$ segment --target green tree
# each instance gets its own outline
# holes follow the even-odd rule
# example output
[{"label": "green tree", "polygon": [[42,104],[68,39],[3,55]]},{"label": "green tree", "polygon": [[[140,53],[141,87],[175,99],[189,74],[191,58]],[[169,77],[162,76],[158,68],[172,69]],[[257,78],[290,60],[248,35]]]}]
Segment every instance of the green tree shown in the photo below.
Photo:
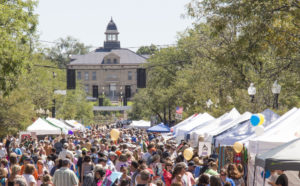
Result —
[{"label": "green tree", "polygon": [[62,102],[59,103],[61,106],[57,108],[57,114],[58,118],[67,119],[74,119],[79,120],[85,124],[89,124],[93,122],[93,116],[94,118],[93,111],[93,105],[92,103],[87,101],[86,98],[86,94],[83,89],[84,88],[78,88],[75,90],[68,90],[67,93]]},{"label": "green tree", "polygon": [[64,39],[64,38],[57,39],[59,40],[56,42],[55,46],[46,50],[46,54],[50,60],[54,62],[61,68],[66,68],[67,64],[71,61],[72,55],[81,55],[85,54],[89,52],[91,47],[85,45],[78,40],[70,36],[69,36]]},{"label": "green tree", "polygon": [[138,49],[136,53],[140,55],[152,55],[159,51],[158,47],[155,45],[151,44],[150,46],[143,46]]},{"label": "green tree", "polygon": [[31,51],[32,51],[31,46],[33,37],[36,29],[37,21],[37,17],[34,13],[34,9],[38,2],[29,0],[19,1],[12,1],[2,0],[0,4],[0,90],[3,91],[3,95],[7,95],[12,89],[16,87],[17,81],[23,69],[27,66]]}]

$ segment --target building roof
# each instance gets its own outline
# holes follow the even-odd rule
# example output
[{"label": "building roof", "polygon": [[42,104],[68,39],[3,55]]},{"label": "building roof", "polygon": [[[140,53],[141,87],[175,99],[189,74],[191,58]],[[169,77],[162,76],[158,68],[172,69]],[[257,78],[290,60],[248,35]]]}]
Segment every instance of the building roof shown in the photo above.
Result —
[{"label": "building roof", "polygon": [[106,28],[107,32],[109,30],[117,30],[117,26],[116,25],[112,19],[112,17],[109,23],[108,22],[107,29]]},{"label": "building roof", "polygon": [[99,65],[103,63],[103,60],[105,56],[110,54],[112,53],[120,57],[120,63],[118,64],[137,64],[137,65],[146,63],[146,58],[137,54],[134,52],[128,49],[113,49],[109,51],[106,51],[102,49],[104,48],[99,48],[94,51],[84,55],[73,55],[72,58],[70,65],[95,65],[99,64]]}]

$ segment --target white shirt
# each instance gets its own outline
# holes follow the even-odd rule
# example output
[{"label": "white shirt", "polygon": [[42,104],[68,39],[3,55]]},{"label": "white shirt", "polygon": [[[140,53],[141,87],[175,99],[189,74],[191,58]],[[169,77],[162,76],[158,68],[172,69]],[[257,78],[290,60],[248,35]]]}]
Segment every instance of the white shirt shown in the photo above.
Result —
[{"label": "white shirt", "polygon": [[0,150],[0,158],[2,158],[6,157],[7,153],[6,149],[2,147]]},{"label": "white shirt", "polygon": [[35,186],[37,182],[36,181],[33,175],[27,174],[23,174],[24,178],[25,177],[27,184],[28,185],[30,185],[30,183],[34,183]]},{"label": "white shirt", "polygon": [[65,159],[67,154],[68,155],[71,157],[72,160],[74,158],[73,153],[70,151],[66,149],[64,149],[59,153],[59,157],[57,158],[61,159]]}]

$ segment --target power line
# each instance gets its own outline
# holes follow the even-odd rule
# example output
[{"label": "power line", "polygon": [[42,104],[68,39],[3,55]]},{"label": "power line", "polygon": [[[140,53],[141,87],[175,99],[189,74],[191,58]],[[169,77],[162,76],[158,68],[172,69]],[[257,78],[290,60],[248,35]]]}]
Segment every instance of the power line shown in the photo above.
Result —
[{"label": "power line", "polygon": [[[157,67],[161,67],[177,64],[178,62],[178,64],[182,63],[186,63],[186,61],[176,61],[172,63],[162,64],[155,64],[142,67],[138,67],[122,68],[106,68],[90,69],[74,69],[77,70],[111,70],[109,71],[114,70],[135,70],[139,68],[149,69],[152,68]],[[42,65],[36,64],[33,66],[47,68],[58,69],[65,70],[69,68],[62,67],[58,67],[46,65]],[[99,66],[101,65],[100,63]]]},{"label": "power line", "polygon": [[[160,47],[168,47],[177,46],[177,44],[162,44],[160,45],[155,45],[153,46]],[[44,43],[56,44],[60,44],[60,42],[54,41],[38,40],[37,41]],[[139,46],[123,47],[124,48],[136,48],[145,47],[149,47],[152,45],[141,45],[143,46]],[[92,46],[90,45],[91,48],[99,48],[99,46]]]}]

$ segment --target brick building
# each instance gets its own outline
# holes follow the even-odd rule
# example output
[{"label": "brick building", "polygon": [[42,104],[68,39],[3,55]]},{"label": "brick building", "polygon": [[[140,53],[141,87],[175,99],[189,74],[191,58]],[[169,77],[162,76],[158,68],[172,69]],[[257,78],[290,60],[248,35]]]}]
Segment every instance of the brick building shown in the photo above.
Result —
[{"label": "brick building", "polygon": [[135,52],[125,48],[121,48],[118,38],[119,33],[116,25],[112,19],[107,26],[105,34],[106,38],[104,45],[89,53],[84,55],[74,55],[67,69],[74,69],[76,74],[76,80],[82,82],[88,95],[96,98],[100,95],[104,95],[108,97],[113,101],[117,101],[124,97],[126,92],[129,99],[137,92],[137,71],[143,64],[147,62],[145,57],[137,54]]}]

